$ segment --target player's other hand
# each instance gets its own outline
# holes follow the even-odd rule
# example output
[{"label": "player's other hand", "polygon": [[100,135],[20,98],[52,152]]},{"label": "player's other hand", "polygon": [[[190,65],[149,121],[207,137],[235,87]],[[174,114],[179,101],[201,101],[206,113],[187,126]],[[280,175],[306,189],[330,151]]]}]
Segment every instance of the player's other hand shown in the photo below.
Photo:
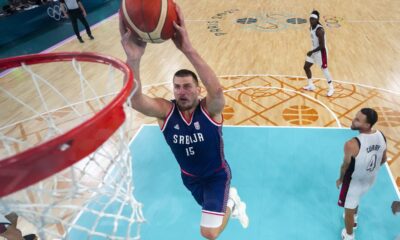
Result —
[{"label": "player's other hand", "polygon": [[391,206],[393,214],[397,214],[396,213],[400,212],[400,201],[393,201],[392,206]]},{"label": "player's other hand", "polygon": [[147,43],[140,40],[135,37],[130,29],[125,26],[123,22],[121,16],[120,18],[120,23],[119,27],[121,36],[121,43],[127,56],[127,60],[130,61],[139,62],[144,53]]},{"label": "player's other hand", "polygon": [[187,32],[185,22],[182,11],[181,11],[179,6],[177,4],[176,6],[176,10],[178,17],[178,22],[174,22],[175,34],[172,39],[177,48],[183,52],[183,53],[187,53],[191,51],[192,50],[192,46]]},{"label": "player's other hand", "polygon": [[339,189],[342,184],[342,180],[340,179],[339,178],[336,182],[336,187]]}]

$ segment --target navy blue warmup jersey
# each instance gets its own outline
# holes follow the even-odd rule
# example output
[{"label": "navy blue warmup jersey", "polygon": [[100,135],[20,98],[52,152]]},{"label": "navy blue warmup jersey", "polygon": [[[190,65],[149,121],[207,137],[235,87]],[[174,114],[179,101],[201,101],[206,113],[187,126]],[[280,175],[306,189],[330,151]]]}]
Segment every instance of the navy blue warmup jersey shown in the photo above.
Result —
[{"label": "navy blue warmup jersey", "polygon": [[226,163],[225,161],[222,134],[222,123],[217,123],[211,119],[206,110],[202,105],[202,99],[193,113],[190,119],[185,119],[183,115],[179,110],[175,100],[172,100],[173,106],[165,121],[164,125],[161,130],[163,133],[165,138],[180,166],[183,173],[190,176],[209,176],[225,167]]}]

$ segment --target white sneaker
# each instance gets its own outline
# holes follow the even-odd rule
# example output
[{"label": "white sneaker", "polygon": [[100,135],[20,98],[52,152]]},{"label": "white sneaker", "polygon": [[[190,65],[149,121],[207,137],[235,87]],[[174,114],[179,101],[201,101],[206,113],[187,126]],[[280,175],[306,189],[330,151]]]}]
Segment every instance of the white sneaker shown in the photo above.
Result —
[{"label": "white sneaker", "polygon": [[353,233],[352,235],[348,235],[345,228],[341,231],[343,232],[341,234],[342,240],[355,240],[355,234]]},{"label": "white sneaker", "polygon": [[249,224],[249,219],[246,212],[246,203],[242,202],[239,196],[236,188],[232,187],[231,186],[229,193],[229,198],[233,199],[234,205],[231,213],[231,217],[239,220],[243,228],[247,228]]},{"label": "white sneaker", "polygon": [[316,89],[315,85],[313,84],[308,84],[307,86],[303,87],[304,90],[313,91]]},{"label": "white sneaker", "polygon": [[327,96],[330,97],[334,94],[335,91],[333,87],[329,87],[329,89],[327,93]]}]

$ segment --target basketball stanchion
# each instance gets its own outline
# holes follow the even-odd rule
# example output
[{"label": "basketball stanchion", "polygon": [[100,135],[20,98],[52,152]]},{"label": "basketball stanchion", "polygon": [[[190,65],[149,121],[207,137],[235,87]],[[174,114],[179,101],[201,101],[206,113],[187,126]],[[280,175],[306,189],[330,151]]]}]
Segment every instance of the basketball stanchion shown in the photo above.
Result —
[{"label": "basketball stanchion", "polygon": [[0,124],[0,181],[2,185],[0,192],[0,213],[16,212],[25,227],[43,239],[140,239],[140,225],[144,220],[140,204],[133,194],[134,187],[132,175],[133,167],[129,145],[130,136],[126,135],[132,124],[131,114],[127,103],[133,87],[133,74],[130,68],[118,59],[94,53],[66,52],[28,55],[5,59],[0,59],[0,69],[11,71],[2,78],[0,86],[0,98],[7,102],[7,108],[2,110]]}]

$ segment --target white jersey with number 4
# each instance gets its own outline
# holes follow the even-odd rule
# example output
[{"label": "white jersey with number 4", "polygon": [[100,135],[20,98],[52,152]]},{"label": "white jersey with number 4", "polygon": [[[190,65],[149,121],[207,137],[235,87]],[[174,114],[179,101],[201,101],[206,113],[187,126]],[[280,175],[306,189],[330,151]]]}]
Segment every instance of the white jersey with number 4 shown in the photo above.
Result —
[{"label": "white jersey with number 4", "polygon": [[354,180],[364,181],[367,183],[372,184],[375,179],[380,167],[384,151],[386,150],[386,142],[384,137],[382,133],[378,129],[375,133],[369,134],[360,134],[357,138],[360,142],[360,147],[358,155],[355,158],[355,162],[354,171],[351,177]]}]

